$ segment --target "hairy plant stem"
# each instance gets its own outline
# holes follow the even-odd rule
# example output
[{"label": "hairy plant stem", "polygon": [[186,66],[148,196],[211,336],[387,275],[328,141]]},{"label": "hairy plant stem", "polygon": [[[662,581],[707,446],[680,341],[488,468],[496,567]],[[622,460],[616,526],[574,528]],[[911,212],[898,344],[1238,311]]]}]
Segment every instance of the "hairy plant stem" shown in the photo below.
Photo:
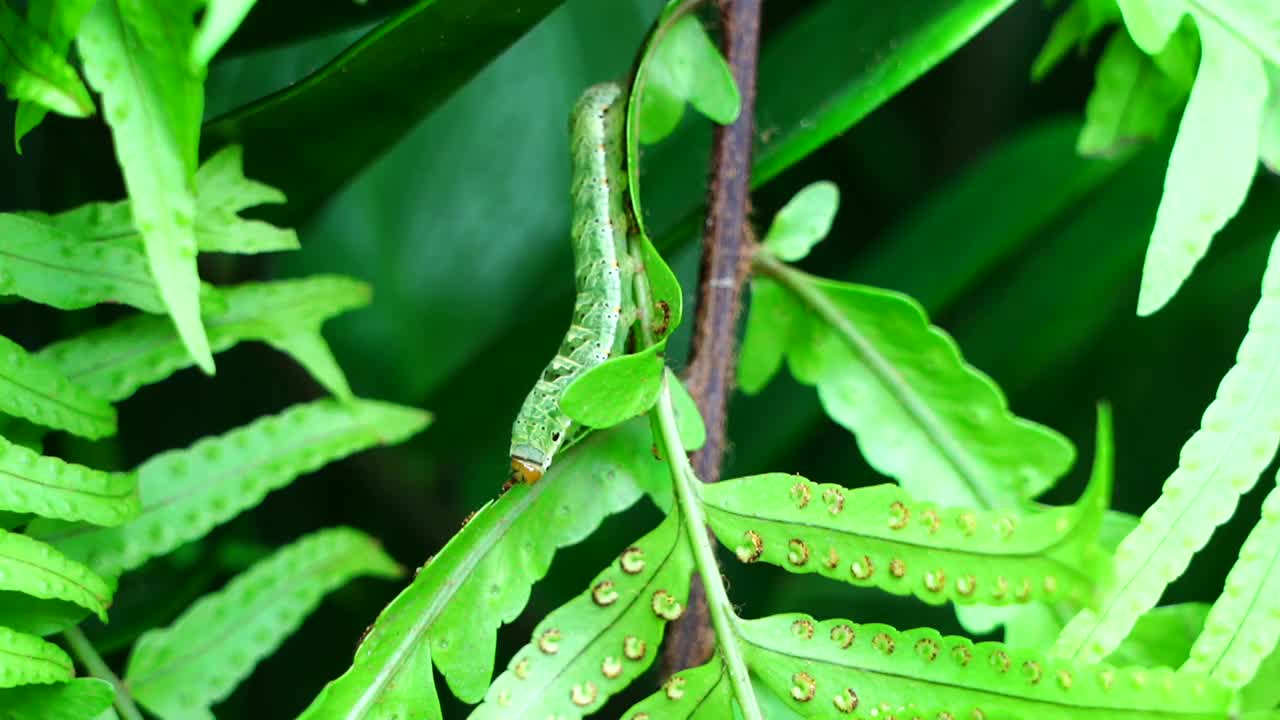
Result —
[{"label": "hairy plant stem", "polygon": [[93,676],[106,681],[115,688],[114,706],[123,720],[144,720],[142,713],[134,703],[127,688],[117,675],[113,672],[87,638],[78,627],[71,627],[62,633],[72,652]]}]

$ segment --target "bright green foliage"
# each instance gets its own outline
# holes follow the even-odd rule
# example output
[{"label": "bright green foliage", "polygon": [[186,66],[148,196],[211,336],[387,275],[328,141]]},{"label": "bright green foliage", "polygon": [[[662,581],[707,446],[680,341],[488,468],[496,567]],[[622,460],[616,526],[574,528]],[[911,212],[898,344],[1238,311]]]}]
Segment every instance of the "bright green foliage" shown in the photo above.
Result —
[{"label": "bright green foliage", "polygon": [[354,529],[340,527],[314,532],[272,553],[218,591],[197,601],[167,628],[147,632],[136,642],[124,679],[140,703],[161,718],[214,718],[206,708],[226,696],[301,623],[327,593],[364,574],[395,579],[402,571],[373,539]]},{"label": "bright green foliage", "polygon": [[[77,678],[66,682],[51,684],[29,685],[0,690],[0,716],[8,720],[85,720],[90,717],[96,720],[115,720],[116,716],[110,708],[115,692],[110,683],[96,678]],[[105,712],[110,715],[99,715]]]},{"label": "bright green foliage", "polygon": [[1280,637],[1280,539],[1280,489],[1273,489],[1264,502],[1261,518],[1241,548],[1239,559],[1228,575],[1223,593],[1210,609],[1203,632],[1195,642],[1184,670],[1209,674],[1230,687],[1243,687],[1253,678],[1260,664],[1271,653]]},{"label": "bright green foliage", "polygon": [[1078,506],[1052,509],[1025,516],[945,507],[915,499],[893,484],[847,489],[835,484],[815,484],[799,476],[776,473],[725,481],[700,488],[709,522],[715,534],[745,562],[766,562],[797,573],[819,573],[832,579],[917,597],[929,603],[1003,604],[1067,600],[1090,605],[1106,568],[1104,554],[1093,544],[1109,497],[1109,487],[1092,484]]},{"label": "bright green foliage", "polygon": [[296,406],[276,416],[265,417],[221,436],[202,439],[188,449],[165,452],[146,461],[136,470],[143,508],[136,518],[119,527],[101,528],[43,520],[34,521],[27,532],[55,546],[105,575],[117,575],[200,537],[218,525],[257,505],[265,495],[332,461],[375,446],[398,443],[425,428],[431,417],[420,410],[369,400],[346,402],[327,399]]},{"label": "bright green foliage", "polygon": [[657,345],[663,345],[665,340],[680,326],[683,318],[683,296],[680,283],[668,264],[650,240],[644,235],[638,239],[640,259],[644,271],[637,274],[637,282],[647,282],[652,310],[653,326],[647,329],[654,334]]},{"label": "bright green foliage", "polygon": [[84,19],[77,42],[89,81],[103,97],[104,113],[115,140],[117,158],[123,170],[136,226],[142,235],[148,261],[165,305],[194,361],[208,374],[214,371],[212,356],[200,317],[199,284],[196,262],[194,177],[200,123],[203,110],[202,78],[189,65],[188,58],[194,29],[194,0],[178,0],[158,4],[110,0],[99,2]]},{"label": "bright green foliage", "polygon": [[33,636],[16,632],[0,625],[0,688],[9,688],[29,684],[65,682],[75,676],[71,659],[57,646]]},{"label": "bright green foliage", "polygon": [[1214,529],[1233,515],[1239,496],[1251,489],[1280,444],[1280,293],[1280,242],[1272,248],[1261,296],[1234,364],[1220,383],[1217,394],[1204,413],[1200,427],[1182,448],[1177,470],[1167,479],[1159,499],[1144,513],[1140,524],[1118,547],[1115,558],[1115,585],[1109,589],[1097,614],[1086,610],[1079,614],[1064,631],[1054,649],[1059,655],[1087,662],[1099,660],[1116,648],[1142,613],[1154,607],[1167,585],[1183,573],[1195,552],[1205,545]]},{"label": "bright green foliage", "polygon": [[1084,50],[1090,39],[1106,26],[1119,20],[1120,14],[1115,0],[1074,0],[1056,20],[1045,44],[1032,66],[1032,77],[1036,80],[1042,79],[1073,49]]},{"label": "bright green foliage", "polygon": [[[738,115],[741,100],[731,72],[719,50],[707,35],[698,18],[691,14],[669,13],[674,22],[662,22],[647,64],[639,117],[640,141],[646,144],[656,143],[666,137],[678,126],[686,103],[719,124],[731,124]],[[668,4],[669,11],[681,5],[680,0]]]},{"label": "bright green foliage", "polygon": [[[82,564],[70,559],[50,546],[26,536],[0,530],[0,591],[24,594],[53,604],[70,603],[93,613],[105,622],[113,590],[104,580]],[[37,627],[29,627],[25,617],[11,617],[6,614],[5,623],[18,630],[37,631]],[[37,623],[45,623],[45,618],[38,618]]]},{"label": "bright green foliage", "polygon": [[254,5],[257,0],[209,0],[203,17],[192,44],[190,61],[192,65],[198,67],[207,66],[213,57],[242,22]]},{"label": "bright green foliage", "polygon": [[569,386],[560,402],[560,409],[575,421],[588,427],[599,428],[610,427],[648,411],[656,401],[660,390],[664,367],[663,358],[659,355],[657,345],[640,352],[611,359],[583,374]]},{"label": "bright green foliage", "polygon": [[775,257],[787,262],[796,262],[807,256],[813,246],[826,237],[830,229],[839,204],[839,191],[836,185],[828,181],[820,181],[811,184],[801,190],[777,213],[765,236],[764,245]]},{"label": "bright green foliage", "polygon": [[93,103],[75,71],[66,61],[65,49],[60,53],[53,47],[7,3],[0,3],[0,83],[5,84],[9,99],[31,102],[65,115],[80,117],[93,114]]},{"label": "bright green foliage", "polygon": [[[317,276],[304,279],[245,284],[216,292],[219,308],[206,303],[205,323],[213,350],[219,352],[245,340],[261,340],[291,355],[331,392],[340,397],[351,397],[347,382],[320,334],[320,325],[334,315],[369,303],[370,289],[362,282],[339,276]],[[163,379],[192,363],[171,323],[164,317],[134,316],[44,348],[38,355],[50,361],[77,384],[98,395],[114,401],[128,397],[139,387]]]},{"label": "bright green foliage", "polygon": [[516,485],[495,502],[481,509],[450,542],[418,571],[412,584],[385,608],[358,648],[352,667],[341,677],[329,683],[303,715],[307,720],[392,720],[413,712],[427,718],[439,718],[437,693],[431,675],[433,662],[446,679],[452,692],[465,702],[478,702],[485,694],[492,673],[498,626],[516,619],[528,599],[531,585],[545,574],[555,550],[587,537],[607,516],[631,506],[645,490],[670,484],[667,466],[648,455],[651,439],[647,422],[636,420],[605,432],[596,433],[567,450],[536,485]]},{"label": "bright green foliage", "polygon": [[750,666],[766,685],[803,714],[833,717],[883,707],[882,713],[928,716],[946,712],[953,717],[1038,718],[1045,720],[1079,720],[1083,718],[1227,718],[1235,695],[1208,677],[1193,674],[1175,675],[1171,669],[1115,668],[1108,665],[1076,665],[992,642],[979,643],[927,629],[899,631],[883,624],[855,624],[843,620],[817,621],[807,615],[791,614],[740,623]]},{"label": "bright green foliage", "polygon": [[97,525],[117,525],[136,515],[139,509],[136,475],[129,473],[103,472],[40,454],[26,447],[14,444],[0,437],[0,510],[38,515],[43,517],[69,521],[78,520]]},{"label": "bright green foliage", "polygon": [[1269,90],[1267,104],[1264,110],[1263,123],[1260,144],[1260,158],[1269,170],[1274,173],[1280,174],[1280,66],[1274,65],[1267,65],[1267,72],[1269,83]]},{"label": "bright green foliage", "polygon": [[672,401],[679,429],[682,446],[687,450],[699,450],[706,442],[706,428],[695,402],[685,386],[668,367],[665,371],[668,386],[671,390]]},{"label": "bright green foliage", "polygon": [[667,679],[660,690],[623,713],[623,720],[641,720],[646,717],[673,720],[719,720],[732,717],[732,689],[723,665],[717,655],[707,664],[680,672]]},{"label": "bright green foliage", "polygon": [[[27,19],[30,29],[42,36],[56,57],[65,58],[83,17],[93,5],[96,0],[27,0]],[[15,146],[19,145],[22,138],[42,121],[47,112],[46,105],[22,99],[19,103],[15,121]],[[77,76],[74,81],[91,113],[92,103]]]},{"label": "bright green foliage", "polygon": [[741,385],[748,393],[762,386],[786,355],[793,375],[804,384],[816,385],[826,413],[857,436],[863,454],[875,469],[898,480],[913,496],[928,497],[940,505],[997,509],[1016,508],[1051,485],[1071,465],[1075,453],[1069,442],[1055,431],[1012,415],[998,387],[978,370],[965,363],[951,337],[930,324],[918,302],[893,291],[823,280],[782,268],[785,284],[769,277],[753,280],[753,300],[742,352]]},{"label": "bright green foliage", "polygon": [[665,626],[683,613],[689,590],[693,559],[679,512],[672,511],[659,527],[623,551],[616,562],[591,581],[590,589],[551,613],[539,623],[529,644],[515,653],[508,670],[492,682],[484,703],[470,716],[478,720],[489,718],[559,717],[577,719],[602,707],[607,700],[644,672],[657,657]]},{"label": "bright green foliage", "polygon": [[1154,608],[1143,615],[1125,640],[1107,659],[1108,663],[1119,666],[1180,667],[1187,661],[1193,644],[1202,631],[1209,606],[1203,603],[1184,603]]},{"label": "bright green foliage", "polygon": [[45,359],[28,354],[22,347],[0,335],[0,411],[47,427],[64,430],[82,436],[94,439],[114,434],[116,430],[116,412],[110,404],[69,381],[59,370]]},{"label": "bright green foliage", "polygon": [[[1159,138],[1173,112],[1186,96],[1189,86],[1163,72],[1156,60],[1143,53],[1124,32],[1117,32],[1112,37],[1098,64],[1095,87],[1086,107],[1086,123],[1081,132],[1078,145],[1079,153],[1088,156],[1107,156],[1115,154],[1134,143],[1151,141]],[[1170,42],[1161,55],[1186,61],[1194,75],[1194,55],[1186,49],[1194,50],[1195,46],[1187,42]],[[1183,33],[1174,37],[1185,38]]]}]

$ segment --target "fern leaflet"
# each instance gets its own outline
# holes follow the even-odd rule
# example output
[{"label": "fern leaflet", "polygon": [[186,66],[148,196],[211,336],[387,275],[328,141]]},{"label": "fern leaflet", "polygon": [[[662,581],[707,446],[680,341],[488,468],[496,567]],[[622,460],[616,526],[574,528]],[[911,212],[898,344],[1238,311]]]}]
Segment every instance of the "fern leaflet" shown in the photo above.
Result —
[{"label": "fern leaflet", "polygon": [[99,525],[117,525],[138,514],[140,505],[137,493],[137,477],[131,473],[103,472],[42,455],[28,448],[0,438],[0,510],[18,513],[28,513],[44,517],[70,521],[78,520]]},{"label": "fern leaflet", "polygon": [[725,667],[717,655],[709,663],[674,674],[664,682],[661,689],[622,714],[623,720],[645,720],[661,718],[667,720],[719,720],[733,716],[733,691]]},{"label": "fern leaflet", "polygon": [[0,688],[10,688],[22,685],[64,682],[74,678],[74,669],[70,657],[57,646],[34,636],[18,632],[0,625]]},{"label": "fern leaflet", "polygon": [[31,355],[11,340],[0,336],[0,383],[0,411],[39,424],[94,439],[114,434],[116,430],[116,410],[106,401],[94,396],[71,382],[48,361]]},{"label": "fern leaflet", "polygon": [[0,3],[0,82],[7,86],[9,98],[34,103],[61,114],[80,117],[92,114],[94,106],[78,75],[65,58],[65,49],[60,53],[53,47],[7,3]]},{"label": "fern leaflet", "polygon": [[0,715],[7,720],[84,720],[89,717],[98,720],[119,720],[110,707],[116,694],[114,688],[105,681],[95,678],[77,678],[66,682],[51,684],[29,685],[0,690]]},{"label": "fern leaflet", "polygon": [[[6,612],[5,621],[9,627],[21,631],[43,633],[49,630],[50,616],[71,616],[78,619],[88,610],[105,622],[113,588],[87,567],[69,558],[48,545],[26,536],[0,530],[0,592],[0,607],[5,607],[16,600],[24,605],[31,605],[22,599],[5,593],[29,596],[38,600],[36,614]],[[66,608],[67,603],[84,610]],[[39,608],[48,604],[53,608]]]},{"label": "fern leaflet", "polygon": [[[53,53],[60,58],[65,58],[84,16],[94,4],[95,0],[27,0],[27,20],[32,29],[44,37]],[[15,120],[15,146],[20,149],[21,138],[41,123],[47,112],[47,108],[41,104],[24,100],[19,102]]]}]

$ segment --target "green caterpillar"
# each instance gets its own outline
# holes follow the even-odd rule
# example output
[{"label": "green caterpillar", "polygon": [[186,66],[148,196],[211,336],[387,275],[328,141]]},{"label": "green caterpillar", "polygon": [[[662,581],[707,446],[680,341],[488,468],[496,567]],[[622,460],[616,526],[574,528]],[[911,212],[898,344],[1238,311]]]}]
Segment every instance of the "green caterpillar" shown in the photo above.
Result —
[{"label": "green caterpillar", "polygon": [[571,153],[573,164],[571,191],[573,214],[571,231],[577,293],[572,322],[559,349],[526,398],[513,426],[511,448],[512,478],[532,484],[542,477],[569,433],[572,420],[560,410],[559,401],[574,379],[622,350],[634,311],[631,291],[633,271],[627,255],[628,217],[626,206],[626,175],[624,164],[625,93],[618,84],[608,83],[588,87],[575,106],[571,122]]}]

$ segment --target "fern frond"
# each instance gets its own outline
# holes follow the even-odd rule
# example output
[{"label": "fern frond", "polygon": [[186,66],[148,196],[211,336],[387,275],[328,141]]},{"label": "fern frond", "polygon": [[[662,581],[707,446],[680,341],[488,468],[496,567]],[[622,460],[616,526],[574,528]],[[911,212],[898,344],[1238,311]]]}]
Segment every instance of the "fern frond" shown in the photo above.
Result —
[{"label": "fern frond", "polygon": [[1097,661],[1109,654],[1126,636],[1139,616],[1154,606],[1169,583],[1182,574],[1194,553],[1203,547],[1216,527],[1232,516],[1240,495],[1251,489],[1275,453],[1280,439],[1280,241],[1273,246],[1263,282],[1262,296],[1251,317],[1234,366],[1226,373],[1196,432],[1182,448],[1178,467],[1165,483],[1160,498],[1143,514],[1140,524],[1118,546],[1114,562],[1114,583],[1107,591],[1097,613],[1083,610],[1065,629],[1055,645],[1056,654],[1084,662]]},{"label": "fern frond", "polygon": [[84,68],[91,85],[101,94],[106,122],[111,129],[136,225],[142,234],[148,263],[165,306],[194,361],[208,374],[215,368],[200,317],[199,284],[196,261],[194,180],[199,132],[203,109],[202,79],[189,65],[188,56],[194,31],[194,3],[190,0],[146,4],[99,2],[84,18],[77,41]]},{"label": "fern frond", "polygon": [[623,720],[644,720],[648,718],[671,720],[717,720],[733,717],[733,693],[732,686],[725,668],[717,654],[709,663],[674,674],[664,682],[662,688],[622,714]]},{"label": "fern frond", "polygon": [[77,117],[89,116],[93,113],[94,105],[78,75],[67,61],[64,51],[60,53],[53,47],[7,3],[0,3],[0,82],[6,86],[9,98],[34,103],[62,114]]},{"label": "fern frond", "polygon": [[0,716],[8,720],[103,720],[119,720],[110,707],[116,694],[113,687],[106,681],[95,678],[77,678],[66,682],[51,684],[28,685],[0,690]]},{"label": "fern frond", "polygon": [[800,476],[776,473],[730,480],[700,488],[709,524],[717,536],[745,562],[766,562],[796,573],[819,573],[831,579],[916,597],[932,604],[944,603],[1000,605],[1041,601],[1091,604],[1106,568],[1106,556],[1094,543],[1109,496],[1109,488],[1090,487],[1079,505],[1025,515],[951,508],[916,500],[897,486],[887,484],[850,490],[834,484],[815,484]]},{"label": "fern frond", "polygon": [[[1189,87],[1162,71],[1159,64],[1140,50],[1125,32],[1117,32],[1112,35],[1097,65],[1095,85],[1086,106],[1086,121],[1078,140],[1078,150],[1082,155],[1098,157],[1112,156],[1135,143],[1154,141],[1160,137],[1170,117],[1186,97]],[[1185,48],[1195,49],[1193,35],[1190,42],[1170,42],[1163,53],[1191,65],[1190,74],[1194,75],[1194,54]]]},{"label": "fern frond", "polygon": [[[371,291],[365,283],[339,276],[316,276],[302,279],[246,284],[218,291],[222,307],[206,307],[204,319],[213,352],[220,352],[246,340],[263,340],[292,356],[332,393],[343,398],[351,397],[347,383],[319,333],[321,325],[332,316],[368,303]],[[51,344],[38,353],[84,389],[113,401],[126,398],[141,386],[161,380],[192,363],[171,323],[164,317],[134,316],[70,339]]]},{"label": "fern frond", "polygon": [[423,411],[371,400],[360,400],[348,403],[325,399],[296,406],[216,437],[204,438],[189,448],[162,453],[144,462],[136,471],[142,503],[140,514],[122,526],[103,528],[36,519],[26,532],[55,546],[105,575],[115,576],[200,537],[241,512],[257,505],[266,494],[332,461],[378,445],[398,443],[425,428],[431,417]]},{"label": "fern frond", "polygon": [[[60,58],[66,58],[71,43],[78,31],[81,20],[96,0],[27,0],[27,22],[32,29],[43,37],[54,54]],[[47,112],[45,105],[22,100],[18,105],[15,121],[15,146],[20,148],[21,138],[41,123]]]},{"label": "fern frond", "polygon": [[[855,434],[865,458],[875,469],[898,480],[914,496],[929,497],[942,505],[991,509],[1017,508],[1052,485],[1074,461],[1074,449],[1064,437],[1048,428],[1012,415],[997,385],[963,360],[953,339],[929,323],[919,303],[896,292],[810,277],[760,252],[756,263],[770,277],[754,280],[751,316],[743,351],[743,365],[754,373],[743,389],[759,387],[783,354],[788,358],[792,374],[803,383],[816,386],[826,414]],[[766,353],[760,361],[749,357],[755,352]]]},{"label": "fern frond", "polygon": [[74,678],[74,668],[70,657],[57,646],[34,636],[18,632],[0,625],[0,688],[10,688],[22,685],[64,682]]},{"label": "fern frond", "polygon": [[191,61],[193,65],[206,66],[239,26],[257,0],[210,0],[192,46],[191,53]]},{"label": "fern frond", "polygon": [[601,708],[610,697],[625,688],[651,665],[658,654],[666,623],[676,620],[683,612],[688,597],[693,558],[679,512],[669,513],[659,527],[622,552],[616,563],[595,578],[586,592],[557,609],[539,623],[529,643],[515,654],[508,669],[492,683],[484,702],[469,716],[475,720],[536,717],[580,718]]},{"label": "fern frond", "polygon": [[206,708],[224,697],[301,624],[325,594],[364,574],[388,579],[400,576],[401,569],[372,538],[356,530],[341,527],[311,533],[272,553],[218,591],[200,599],[168,627],[148,632],[139,638],[130,657],[124,679],[139,703],[160,717],[213,717]]},{"label": "fern frond", "polygon": [[773,691],[806,716],[838,717],[842,714],[911,716],[1033,718],[1044,720],[1195,718],[1226,720],[1234,702],[1234,693],[1206,676],[1176,673],[1166,668],[1114,668],[1108,665],[1076,665],[992,642],[974,643],[966,638],[942,635],[929,628],[901,631],[879,624],[857,624],[842,620],[818,621],[806,615],[786,614],[739,624],[752,671]]},{"label": "fern frond", "polygon": [[1241,688],[1253,678],[1260,664],[1275,648],[1280,635],[1280,488],[1272,490],[1263,504],[1261,518],[1241,547],[1239,558],[1228,575],[1223,593],[1210,609],[1203,631],[1194,644],[1183,670],[1209,674],[1230,687]]},{"label": "fern frond", "polygon": [[88,438],[95,439],[114,434],[116,430],[116,411],[108,402],[93,395],[71,382],[48,361],[30,354],[20,346],[0,335],[0,411],[44,426],[67,431]]},{"label": "fern frond", "polygon": [[131,473],[103,472],[39,454],[24,446],[12,444],[0,437],[0,510],[68,521],[81,521],[98,525],[117,525],[136,515],[140,508],[136,476]]},{"label": "fern frond", "polygon": [[[0,591],[18,593],[35,598],[56,607],[68,603],[93,613],[105,622],[112,594],[111,586],[86,566],[69,558],[49,545],[26,536],[0,530]],[[34,618],[21,614],[6,614],[4,622],[15,630],[40,633],[45,630],[49,615],[44,613]],[[55,614],[84,615],[81,611],[59,608]]]},{"label": "fern frond", "polygon": [[518,485],[478,512],[446,546],[418,572],[412,584],[385,608],[359,646],[351,669],[325,687],[302,716],[310,720],[391,720],[401,708],[436,708],[438,701],[430,670],[434,662],[455,694],[465,702],[478,702],[485,694],[492,674],[498,627],[515,619],[527,602],[532,584],[545,574],[557,549],[583,540],[608,516],[632,505],[646,489],[670,481],[667,465],[650,456],[651,435],[646,419],[636,419],[610,430],[595,433],[563,454],[540,482],[532,486]]}]

